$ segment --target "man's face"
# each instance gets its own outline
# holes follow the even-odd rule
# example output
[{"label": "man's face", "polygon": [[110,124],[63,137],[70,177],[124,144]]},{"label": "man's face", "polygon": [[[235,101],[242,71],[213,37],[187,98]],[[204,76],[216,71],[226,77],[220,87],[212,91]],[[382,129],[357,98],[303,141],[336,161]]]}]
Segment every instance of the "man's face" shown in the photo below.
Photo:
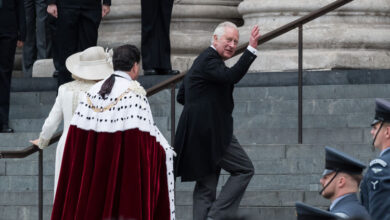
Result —
[{"label": "man's face", "polygon": [[230,27],[225,27],[225,34],[218,38],[217,35],[213,35],[214,39],[213,45],[218,53],[222,58],[224,60],[231,58],[234,54],[236,50],[238,44],[239,36],[238,30],[234,28]]},{"label": "man's face", "polygon": [[376,135],[376,139],[374,143],[373,142],[374,147],[380,149],[383,141],[384,132],[386,131],[386,126],[382,126],[382,127],[380,130],[381,124],[384,122],[379,122],[375,124],[371,127],[371,129],[370,133],[371,133],[373,139],[374,139]]},{"label": "man's face", "polygon": [[[336,182],[337,176],[327,187],[322,193],[321,195],[325,198],[327,199],[331,199],[334,196],[335,192]],[[337,172],[333,172],[324,176],[320,179],[320,184],[321,182],[322,187],[325,187],[332,179],[336,173]]]},{"label": "man's face", "polygon": [[139,74],[139,65],[136,61],[133,65],[132,69],[130,71],[130,77],[134,80],[136,80],[138,78]]}]

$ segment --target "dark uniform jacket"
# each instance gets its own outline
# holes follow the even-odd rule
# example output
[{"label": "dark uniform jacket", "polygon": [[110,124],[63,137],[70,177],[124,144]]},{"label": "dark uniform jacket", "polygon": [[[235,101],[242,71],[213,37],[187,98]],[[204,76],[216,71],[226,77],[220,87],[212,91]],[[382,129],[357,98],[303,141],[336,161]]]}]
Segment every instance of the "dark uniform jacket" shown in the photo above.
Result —
[{"label": "dark uniform jacket", "polygon": [[390,151],[386,151],[383,155],[378,158],[371,161],[369,165],[369,168],[366,173],[360,187],[361,189],[361,199],[362,203],[366,208],[371,216],[372,220],[390,220],[390,156]]},{"label": "dark uniform jacket", "polygon": [[350,218],[358,218],[363,220],[367,220],[371,219],[367,211],[360,203],[355,193],[351,193],[346,196],[336,203],[336,205],[329,211],[335,214],[342,213],[349,217]]},{"label": "dark uniform jacket", "polygon": [[18,40],[24,41],[25,40],[26,32],[24,6],[24,1],[22,0],[0,0],[0,33],[2,34],[13,35],[17,35]]},{"label": "dark uniform jacket", "polygon": [[[48,0],[46,1],[48,5],[52,4],[56,4],[58,6],[56,7],[67,8],[77,8],[90,9],[94,9],[101,8],[102,4],[102,1],[100,0]],[[111,0],[103,0],[103,4],[106,5],[111,5]]]},{"label": "dark uniform jacket", "polygon": [[174,145],[175,150],[178,154],[175,160],[175,172],[176,176],[181,176],[181,181],[193,181],[217,171],[217,165],[223,154],[226,147],[230,144],[233,132],[233,122],[232,113],[234,106],[232,94],[234,86],[245,74],[256,57],[254,54],[247,50],[243,54],[236,64],[230,68],[226,67],[224,62],[219,54],[211,46],[199,55],[186,75],[178,92],[177,101],[185,106],[184,107],[178,125]]}]

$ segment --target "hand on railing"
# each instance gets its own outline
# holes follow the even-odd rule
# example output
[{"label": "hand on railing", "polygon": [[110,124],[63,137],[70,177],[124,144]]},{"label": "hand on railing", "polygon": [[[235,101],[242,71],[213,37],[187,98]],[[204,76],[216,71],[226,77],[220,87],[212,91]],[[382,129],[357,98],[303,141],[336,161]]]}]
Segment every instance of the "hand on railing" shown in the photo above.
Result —
[{"label": "hand on railing", "polygon": [[252,29],[251,34],[249,41],[249,45],[254,48],[256,49],[258,45],[258,40],[260,37],[261,36],[259,30],[261,29],[257,26],[259,25],[255,25]]},{"label": "hand on railing", "polygon": [[36,139],[34,140],[30,140],[29,142],[36,146],[38,146],[39,140],[40,139]]}]

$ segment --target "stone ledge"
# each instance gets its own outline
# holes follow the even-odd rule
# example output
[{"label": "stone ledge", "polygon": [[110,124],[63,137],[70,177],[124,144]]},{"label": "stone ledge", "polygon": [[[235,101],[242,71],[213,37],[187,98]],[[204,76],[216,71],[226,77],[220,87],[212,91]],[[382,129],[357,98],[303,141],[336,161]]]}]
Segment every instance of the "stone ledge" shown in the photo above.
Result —
[{"label": "stone ledge", "polygon": [[[333,69],[335,70],[312,71],[303,71],[303,85],[307,86],[318,85],[349,85],[372,84],[390,84],[390,69],[380,69],[376,70],[362,69],[349,69]],[[292,71],[290,72],[252,72],[247,74],[236,86],[239,87],[272,87],[293,86],[297,86],[298,80],[298,75],[296,71]],[[13,78],[11,82],[11,91],[14,92],[37,91],[57,91],[57,78],[42,77],[40,78]],[[154,76],[140,76],[139,81],[146,89],[151,87],[172,77],[171,75],[156,75]]]}]

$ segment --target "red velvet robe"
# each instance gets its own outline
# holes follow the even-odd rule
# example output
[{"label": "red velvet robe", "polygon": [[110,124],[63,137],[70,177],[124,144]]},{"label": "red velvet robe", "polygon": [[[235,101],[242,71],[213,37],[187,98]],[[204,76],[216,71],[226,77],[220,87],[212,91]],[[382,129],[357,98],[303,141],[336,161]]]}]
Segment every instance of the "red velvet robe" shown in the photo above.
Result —
[{"label": "red velvet robe", "polygon": [[[51,219],[92,219],[96,220],[101,219],[166,220],[175,218],[174,205],[173,157],[174,153],[166,140],[154,124],[150,108],[143,89],[137,82],[127,78],[116,77],[114,87],[107,99],[103,100],[97,93],[101,86],[101,82],[92,87],[80,103],[72,120],[67,137]],[[101,111],[95,111],[107,106],[111,107]]]}]

